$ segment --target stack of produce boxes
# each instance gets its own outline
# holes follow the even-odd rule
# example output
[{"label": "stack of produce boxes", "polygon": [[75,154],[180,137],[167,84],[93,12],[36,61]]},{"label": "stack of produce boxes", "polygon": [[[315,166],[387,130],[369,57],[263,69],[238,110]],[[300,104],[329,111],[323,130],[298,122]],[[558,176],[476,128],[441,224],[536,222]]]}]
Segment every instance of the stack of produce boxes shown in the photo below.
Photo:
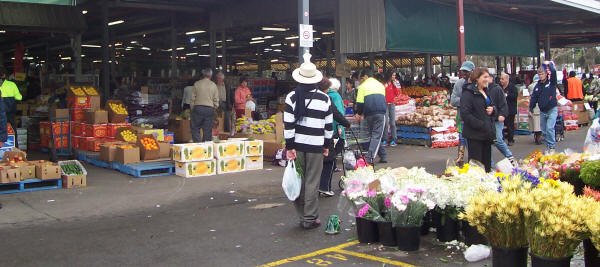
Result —
[{"label": "stack of produce boxes", "polygon": [[263,155],[264,145],[262,140],[246,140],[245,143],[245,170],[256,170],[263,169]]},{"label": "stack of produce boxes", "polygon": [[220,174],[240,172],[245,170],[245,141],[241,140],[227,140],[229,141],[219,142],[214,144],[214,153],[217,160],[217,173]]},{"label": "stack of produce boxes", "polygon": [[[50,143],[56,148],[68,148],[68,142],[69,124],[67,123],[55,122],[51,123],[47,121],[41,121],[40,124],[40,146],[46,148],[50,148]],[[54,140],[51,140],[52,136],[51,132],[52,131],[54,136]]]},{"label": "stack of produce boxes", "polygon": [[116,138],[117,129],[123,127],[131,127],[131,124],[127,122],[128,115],[127,110],[123,104],[121,100],[108,100],[105,107],[108,113],[107,136],[111,138]]},{"label": "stack of produce boxes", "polygon": [[173,145],[173,159],[176,163],[175,173],[179,176],[189,178],[193,177],[210,176],[216,174],[216,161],[213,155],[213,142],[207,142],[203,143],[177,144]]},{"label": "stack of produce boxes", "polygon": [[28,162],[26,158],[26,153],[15,148],[14,150],[5,152],[0,163],[0,184],[13,183],[17,183],[25,180],[37,178],[43,180],[60,179],[60,169],[57,164],[45,161]]}]

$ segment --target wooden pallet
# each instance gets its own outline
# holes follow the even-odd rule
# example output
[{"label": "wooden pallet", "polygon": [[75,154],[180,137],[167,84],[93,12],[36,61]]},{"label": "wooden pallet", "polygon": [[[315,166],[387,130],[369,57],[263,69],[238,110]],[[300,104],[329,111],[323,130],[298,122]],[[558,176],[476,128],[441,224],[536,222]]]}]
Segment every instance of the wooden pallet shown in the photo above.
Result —
[{"label": "wooden pallet", "polygon": [[131,175],[137,178],[144,178],[162,176],[172,175],[175,173],[174,168],[174,163],[170,161],[160,161],[158,162],[146,162],[131,164],[113,163],[116,169],[123,173]]},{"label": "wooden pallet", "polygon": [[62,188],[62,179],[47,180],[33,179],[29,179],[16,183],[0,184],[0,194],[8,194],[26,192],[46,190],[58,189]]}]

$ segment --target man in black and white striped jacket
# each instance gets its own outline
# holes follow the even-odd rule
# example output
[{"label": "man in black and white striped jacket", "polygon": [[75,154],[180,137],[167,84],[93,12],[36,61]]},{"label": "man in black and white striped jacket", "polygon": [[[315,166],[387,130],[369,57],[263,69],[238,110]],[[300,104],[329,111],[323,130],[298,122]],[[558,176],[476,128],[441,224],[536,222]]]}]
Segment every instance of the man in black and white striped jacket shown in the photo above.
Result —
[{"label": "man in black and white striped jacket", "polygon": [[299,69],[295,70],[292,75],[299,84],[294,90],[287,95],[285,102],[284,121],[287,156],[288,160],[295,160],[296,166],[301,168],[303,173],[301,193],[294,203],[302,227],[306,229],[313,229],[320,225],[318,218],[318,188],[323,165],[323,159],[329,152],[327,148],[332,143],[333,129],[333,112],[330,98],[326,94],[319,90],[317,84],[323,77],[314,64],[310,63],[310,54],[306,53],[304,57],[304,62]]}]

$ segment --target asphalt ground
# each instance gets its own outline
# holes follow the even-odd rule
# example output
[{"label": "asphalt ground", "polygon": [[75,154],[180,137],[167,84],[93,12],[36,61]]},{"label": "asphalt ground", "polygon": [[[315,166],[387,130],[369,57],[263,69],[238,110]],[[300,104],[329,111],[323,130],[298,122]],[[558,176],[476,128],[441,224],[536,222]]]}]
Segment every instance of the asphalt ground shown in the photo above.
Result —
[{"label": "asphalt ground", "polygon": [[[491,266],[491,259],[467,264],[461,251],[452,246],[436,242],[433,233],[423,237],[419,251],[409,253],[375,244],[358,244],[355,240],[355,229],[352,218],[344,215],[338,208],[338,197],[320,199],[320,215],[323,222],[331,214],[342,215],[342,232],[337,235],[325,235],[323,227],[311,230],[302,230],[298,225],[293,207],[283,194],[281,187],[282,168],[265,163],[265,170],[188,179],[173,176],[139,179],[111,170],[88,166],[88,184],[86,188],[42,191],[0,196],[0,201],[4,206],[0,211],[0,266],[280,266]],[[376,167],[423,166],[433,173],[440,173],[445,169],[446,161],[456,156],[456,148],[439,149],[411,146],[389,148],[389,163]],[[522,158],[532,151],[544,147],[533,144],[533,136],[518,136],[515,146],[510,147],[517,158]],[[586,129],[567,133],[566,140],[556,145],[559,151],[568,148],[578,151],[582,150]],[[333,184],[337,185],[341,173],[335,173]],[[494,148],[494,159],[501,160],[500,153]],[[581,265],[581,259],[575,259],[573,265]],[[33,154],[31,159],[45,156]],[[341,191],[334,185],[337,195]]]}]

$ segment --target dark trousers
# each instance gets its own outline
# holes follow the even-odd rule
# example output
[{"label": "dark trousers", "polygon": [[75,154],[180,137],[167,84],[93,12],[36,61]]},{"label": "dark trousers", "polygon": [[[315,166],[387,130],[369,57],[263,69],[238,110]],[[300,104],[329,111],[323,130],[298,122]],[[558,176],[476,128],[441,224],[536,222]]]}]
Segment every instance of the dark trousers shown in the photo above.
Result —
[{"label": "dark trousers", "polygon": [[334,148],[333,151],[329,151],[329,156],[324,158],[323,167],[320,180],[319,190],[324,191],[332,191],[331,183],[333,174],[336,167],[337,155],[339,155],[345,145],[345,139],[339,139]]},{"label": "dark trousers", "polygon": [[506,118],[505,123],[504,123],[507,128],[507,140],[510,142],[514,142],[515,124],[515,115],[508,115]]},{"label": "dark trousers", "polygon": [[476,140],[467,138],[467,143],[468,155],[469,161],[474,160],[478,161],[484,165],[486,172],[491,172],[491,157],[492,151],[491,153],[492,142],[488,141]]},{"label": "dark trousers", "polygon": [[[206,106],[197,106],[192,107],[190,126],[192,133],[192,138],[195,143],[211,141],[212,139],[212,130],[214,122],[214,108]],[[202,130],[202,139],[200,136],[200,130]]]}]

